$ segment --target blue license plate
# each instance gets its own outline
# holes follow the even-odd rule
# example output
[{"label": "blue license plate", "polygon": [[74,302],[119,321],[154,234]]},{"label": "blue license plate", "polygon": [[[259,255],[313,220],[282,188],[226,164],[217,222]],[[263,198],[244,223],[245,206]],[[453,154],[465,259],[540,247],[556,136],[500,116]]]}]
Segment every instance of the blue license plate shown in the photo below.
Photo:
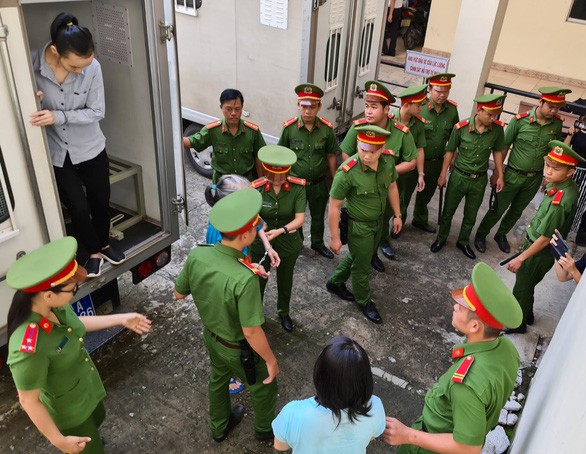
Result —
[{"label": "blue license plate", "polygon": [[96,315],[96,314],[91,295],[86,295],[78,301],[72,304],[73,309],[78,316],[92,316]]}]

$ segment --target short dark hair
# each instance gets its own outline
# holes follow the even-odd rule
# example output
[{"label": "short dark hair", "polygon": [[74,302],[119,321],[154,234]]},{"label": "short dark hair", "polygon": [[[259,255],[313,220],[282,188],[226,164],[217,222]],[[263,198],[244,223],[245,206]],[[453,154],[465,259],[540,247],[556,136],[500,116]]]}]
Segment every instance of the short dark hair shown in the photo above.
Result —
[{"label": "short dark hair", "polygon": [[226,101],[230,101],[238,99],[240,99],[242,104],[244,104],[244,99],[242,94],[239,90],[235,89],[226,89],[221,93],[220,98],[220,105],[222,106]]},{"label": "short dark hair", "polygon": [[483,321],[479,318],[476,312],[469,309],[467,317],[468,320],[477,319],[480,323],[484,325],[484,338],[486,339],[495,338],[499,336],[502,330],[502,329],[492,327]]},{"label": "short dark hair", "polygon": [[318,404],[332,411],[335,420],[340,424],[342,410],[346,411],[350,422],[354,424],[359,416],[367,416],[372,407],[370,402],[373,392],[373,380],[369,358],[366,352],[356,341],[344,336],[339,336],[330,340],[317,359],[313,371],[313,379],[316,390],[316,400]]},{"label": "short dark hair", "polygon": [[88,57],[94,54],[95,48],[91,32],[85,27],[79,26],[77,18],[68,13],[62,12],[56,16],[52,23],[50,28],[51,42],[56,48],[58,52],[61,56],[65,56],[71,52],[81,57]]}]

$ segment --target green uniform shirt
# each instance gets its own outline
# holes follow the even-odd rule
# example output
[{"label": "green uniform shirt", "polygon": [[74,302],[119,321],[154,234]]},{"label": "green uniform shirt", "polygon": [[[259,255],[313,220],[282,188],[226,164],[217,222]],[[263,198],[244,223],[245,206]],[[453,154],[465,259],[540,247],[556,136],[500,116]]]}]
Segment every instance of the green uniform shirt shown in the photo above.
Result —
[{"label": "green uniform shirt", "polygon": [[[388,189],[391,183],[395,182],[398,177],[395,167],[394,159],[389,155],[380,155],[377,172],[362,164],[357,153],[345,161],[338,169],[333,181],[330,193],[331,197],[338,200],[346,200],[349,217],[354,220],[366,222],[378,220],[384,213],[388,198]],[[354,158],[357,162],[347,172],[343,170]]]},{"label": "green uniform shirt", "polygon": [[[416,148],[424,148],[426,145],[425,125],[423,117],[412,116],[408,124],[405,124],[409,129],[410,132],[413,136]],[[395,118],[398,123],[404,124],[401,120],[400,113],[400,109],[395,114]]]},{"label": "green uniform shirt", "polygon": [[307,180],[311,182],[323,176],[328,168],[328,154],[337,154],[340,149],[333,129],[330,125],[325,123],[318,117],[315,121],[314,126],[311,132],[305,128],[302,117],[299,115],[295,121],[285,126],[281,134],[278,144],[289,148],[294,151],[297,156],[297,161],[291,168],[290,174]]},{"label": "green uniform shirt", "polygon": [[503,126],[497,123],[492,123],[491,126],[485,128],[482,134],[476,129],[473,116],[467,120],[469,124],[465,124],[460,127],[454,127],[451,134],[446,150],[450,152],[459,151],[454,165],[459,170],[470,173],[478,173],[487,172],[489,165],[489,159],[492,152],[501,152],[505,150]]},{"label": "green uniform shirt", "polygon": [[[40,401],[44,404],[56,425],[61,430],[77,427],[87,419],[106,395],[99,374],[84,345],[84,340],[86,333],[85,327],[69,304],[61,308],[54,308],[53,312],[61,323],[53,324],[43,318],[42,325],[47,325],[45,329],[40,326],[41,316],[33,311],[25,323],[18,327],[10,337],[8,362],[17,389],[22,391],[41,390]],[[20,351],[27,328],[31,322],[38,325],[38,332],[35,353],[25,353]]]},{"label": "green uniform shirt", "polygon": [[542,125],[537,122],[536,107],[527,115],[519,114],[512,119],[505,131],[505,142],[506,146],[513,145],[508,160],[508,165],[518,170],[529,172],[541,172],[544,166],[543,158],[549,151],[548,144],[550,140],[561,140],[562,129],[563,121],[556,116]]},{"label": "green uniform shirt", "polygon": [[195,247],[190,253],[183,268],[176,279],[175,290],[182,295],[192,295],[202,321],[206,328],[227,341],[235,343],[245,338],[241,327],[254,327],[262,325],[264,321],[263,309],[258,278],[250,269],[237,259],[244,259],[244,254],[240,251],[217,242],[214,246]]},{"label": "green uniform shirt", "polygon": [[[306,196],[305,187],[297,184],[287,182],[276,195],[272,186],[266,192],[266,184],[258,188],[262,196],[263,200],[260,215],[267,225],[269,230],[281,228],[285,225],[292,221],[297,213],[304,213],[306,206]],[[273,246],[278,252],[280,256],[286,257],[292,253],[297,252],[303,247],[303,241],[299,228],[297,231],[289,234],[280,234],[273,242]],[[285,189],[287,185],[289,190]],[[260,239],[255,240],[260,242]]]},{"label": "green uniform shirt", "polygon": [[[395,165],[405,161],[411,161],[417,159],[417,150],[413,136],[410,132],[406,133],[395,127],[396,121],[389,117],[385,130],[392,132],[386,139],[385,148],[390,151],[394,157]],[[368,124],[362,121],[356,121],[347,133],[340,147],[343,152],[350,156],[357,154],[357,132],[354,127]]]},{"label": "green uniform shirt", "polygon": [[457,107],[448,100],[441,107],[439,114],[435,109],[434,104],[431,100],[422,108],[421,116],[426,119],[425,128],[426,145],[425,148],[425,156],[426,160],[444,157],[447,143],[453,128],[459,121],[459,117]]},{"label": "green uniform shirt", "polygon": [[[554,185],[548,184],[542,201],[538,209],[527,228],[527,236],[531,241],[535,241],[541,236],[551,237],[557,228],[564,237],[568,233],[574,218],[578,197],[578,189],[577,185],[571,178],[563,182],[558,184],[554,187],[558,190],[553,192]],[[558,204],[551,203],[558,200],[560,196],[560,191],[564,192]]]},{"label": "green uniform shirt", "polygon": [[[454,440],[463,444],[477,446],[484,444],[486,435],[498,422],[500,412],[514,388],[520,361],[519,354],[510,340],[500,335],[496,340],[456,345],[453,350],[463,349],[463,354],[438,381],[426,395],[423,413],[423,420],[430,433],[453,433]],[[461,384],[452,380],[453,375],[469,354],[475,358]]]},{"label": "green uniform shirt", "polygon": [[245,175],[251,173],[255,165],[255,160],[259,149],[266,145],[258,126],[241,120],[238,130],[235,136],[231,134],[225,120],[223,119],[206,125],[198,132],[189,137],[191,147],[198,151],[202,151],[211,145],[213,149],[211,167],[222,175],[231,174]]}]

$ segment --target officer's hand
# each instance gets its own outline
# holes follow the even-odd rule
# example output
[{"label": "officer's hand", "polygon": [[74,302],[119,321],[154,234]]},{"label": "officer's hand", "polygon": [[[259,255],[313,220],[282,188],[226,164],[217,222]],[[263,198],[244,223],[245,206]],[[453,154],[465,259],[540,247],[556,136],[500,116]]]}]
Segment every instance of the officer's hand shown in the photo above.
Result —
[{"label": "officer's hand", "polygon": [[253,263],[252,266],[256,268],[259,272],[258,274],[260,278],[266,279],[270,276],[270,272],[267,272],[263,265],[262,264],[260,265]]},{"label": "officer's hand", "polygon": [[504,187],[505,183],[504,184],[504,179],[503,177],[499,177],[496,181],[496,190],[497,192],[501,192]]},{"label": "officer's hand", "polygon": [[55,445],[58,449],[65,453],[78,453],[82,452],[85,448],[87,443],[91,442],[91,438],[87,437],[69,436],[65,436],[60,442]]},{"label": "officer's hand", "polygon": [[417,192],[421,192],[424,190],[425,186],[425,182],[424,177],[423,175],[419,175],[418,177]]},{"label": "officer's hand", "polygon": [[409,443],[408,440],[409,431],[412,430],[411,428],[406,426],[399,421],[395,418],[390,417],[386,417],[386,427],[383,433],[384,440],[387,444],[395,446]]},{"label": "officer's hand", "polygon": [[497,185],[498,175],[496,171],[493,171],[493,172],[490,178],[490,186],[493,187]]},{"label": "officer's hand", "polygon": [[122,324],[125,328],[129,329],[141,335],[145,334],[151,331],[151,321],[145,316],[141,314],[137,313],[127,313],[129,314],[124,314],[124,318]]},{"label": "officer's hand", "polygon": [[510,272],[516,273],[519,270],[523,263],[523,259],[519,258],[521,257],[516,257],[516,258],[512,260],[508,263],[507,268]]},{"label": "officer's hand", "polygon": [[278,237],[279,236],[284,233],[283,229],[281,228],[277,228],[279,229],[273,229],[266,232],[266,236],[269,241],[271,241]]},{"label": "officer's hand", "polygon": [[338,255],[340,252],[342,245],[341,241],[338,237],[338,239],[330,239],[329,246],[330,250],[335,254]]},{"label": "officer's hand", "polygon": [[279,266],[281,261],[279,256],[277,252],[272,248],[270,248],[268,254],[270,260],[271,266],[272,267],[277,267]]},{"label": "officer's hand", "polygon": [[183,145],[185,149],[189,149],[191,148],[191,144],[188,137],[183,137]]},{"label": "officer's hand", "polygon": [[396,235],[397,234],[401,231],[403,224],[401,218],[394,217],[393,222],[393,231]]},{"label": "officer's hand", "polygon": [[276,377],[279,373],[280,372],[278,364],[276,360],[276,358],[273,364],[273,362],[269,363],[266,363],[269,376],[264,380],[263,379],[263,384],[270,384]]},{"label": "officer's hand", "polygon": [[551,239],[550,242],[552,244],[555,246],[557,246],[558,237],[557,234],[558,233],[560,232],[556,229],[555,232],[557,232],[553,234]]},{"label": "officer's hand", "polygon": [[446,186],[446,177],[444,174],[440,174],[440,175],[438,178],[438,187],[441,188]]}]

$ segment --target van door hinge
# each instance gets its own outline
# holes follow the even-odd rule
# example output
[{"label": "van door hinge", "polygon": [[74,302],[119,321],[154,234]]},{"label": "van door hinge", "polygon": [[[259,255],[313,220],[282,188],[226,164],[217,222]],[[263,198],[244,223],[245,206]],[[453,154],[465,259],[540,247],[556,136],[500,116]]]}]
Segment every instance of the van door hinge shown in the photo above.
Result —
[{"label": "van door hinge", "polygon": [[175,30],[174,31],[174,26],[170,24],[168,24],[163,20],[159,20],[160,41],[163,45],[166,41],[169,41],[174,38]]},{"label": "van door hinge", "polygon": [[178,194],[176,198],[171,199],[171,203],[173,207],[173,214],[177,214],[182,212],[185,206],[185,200],[181,194]]}]

